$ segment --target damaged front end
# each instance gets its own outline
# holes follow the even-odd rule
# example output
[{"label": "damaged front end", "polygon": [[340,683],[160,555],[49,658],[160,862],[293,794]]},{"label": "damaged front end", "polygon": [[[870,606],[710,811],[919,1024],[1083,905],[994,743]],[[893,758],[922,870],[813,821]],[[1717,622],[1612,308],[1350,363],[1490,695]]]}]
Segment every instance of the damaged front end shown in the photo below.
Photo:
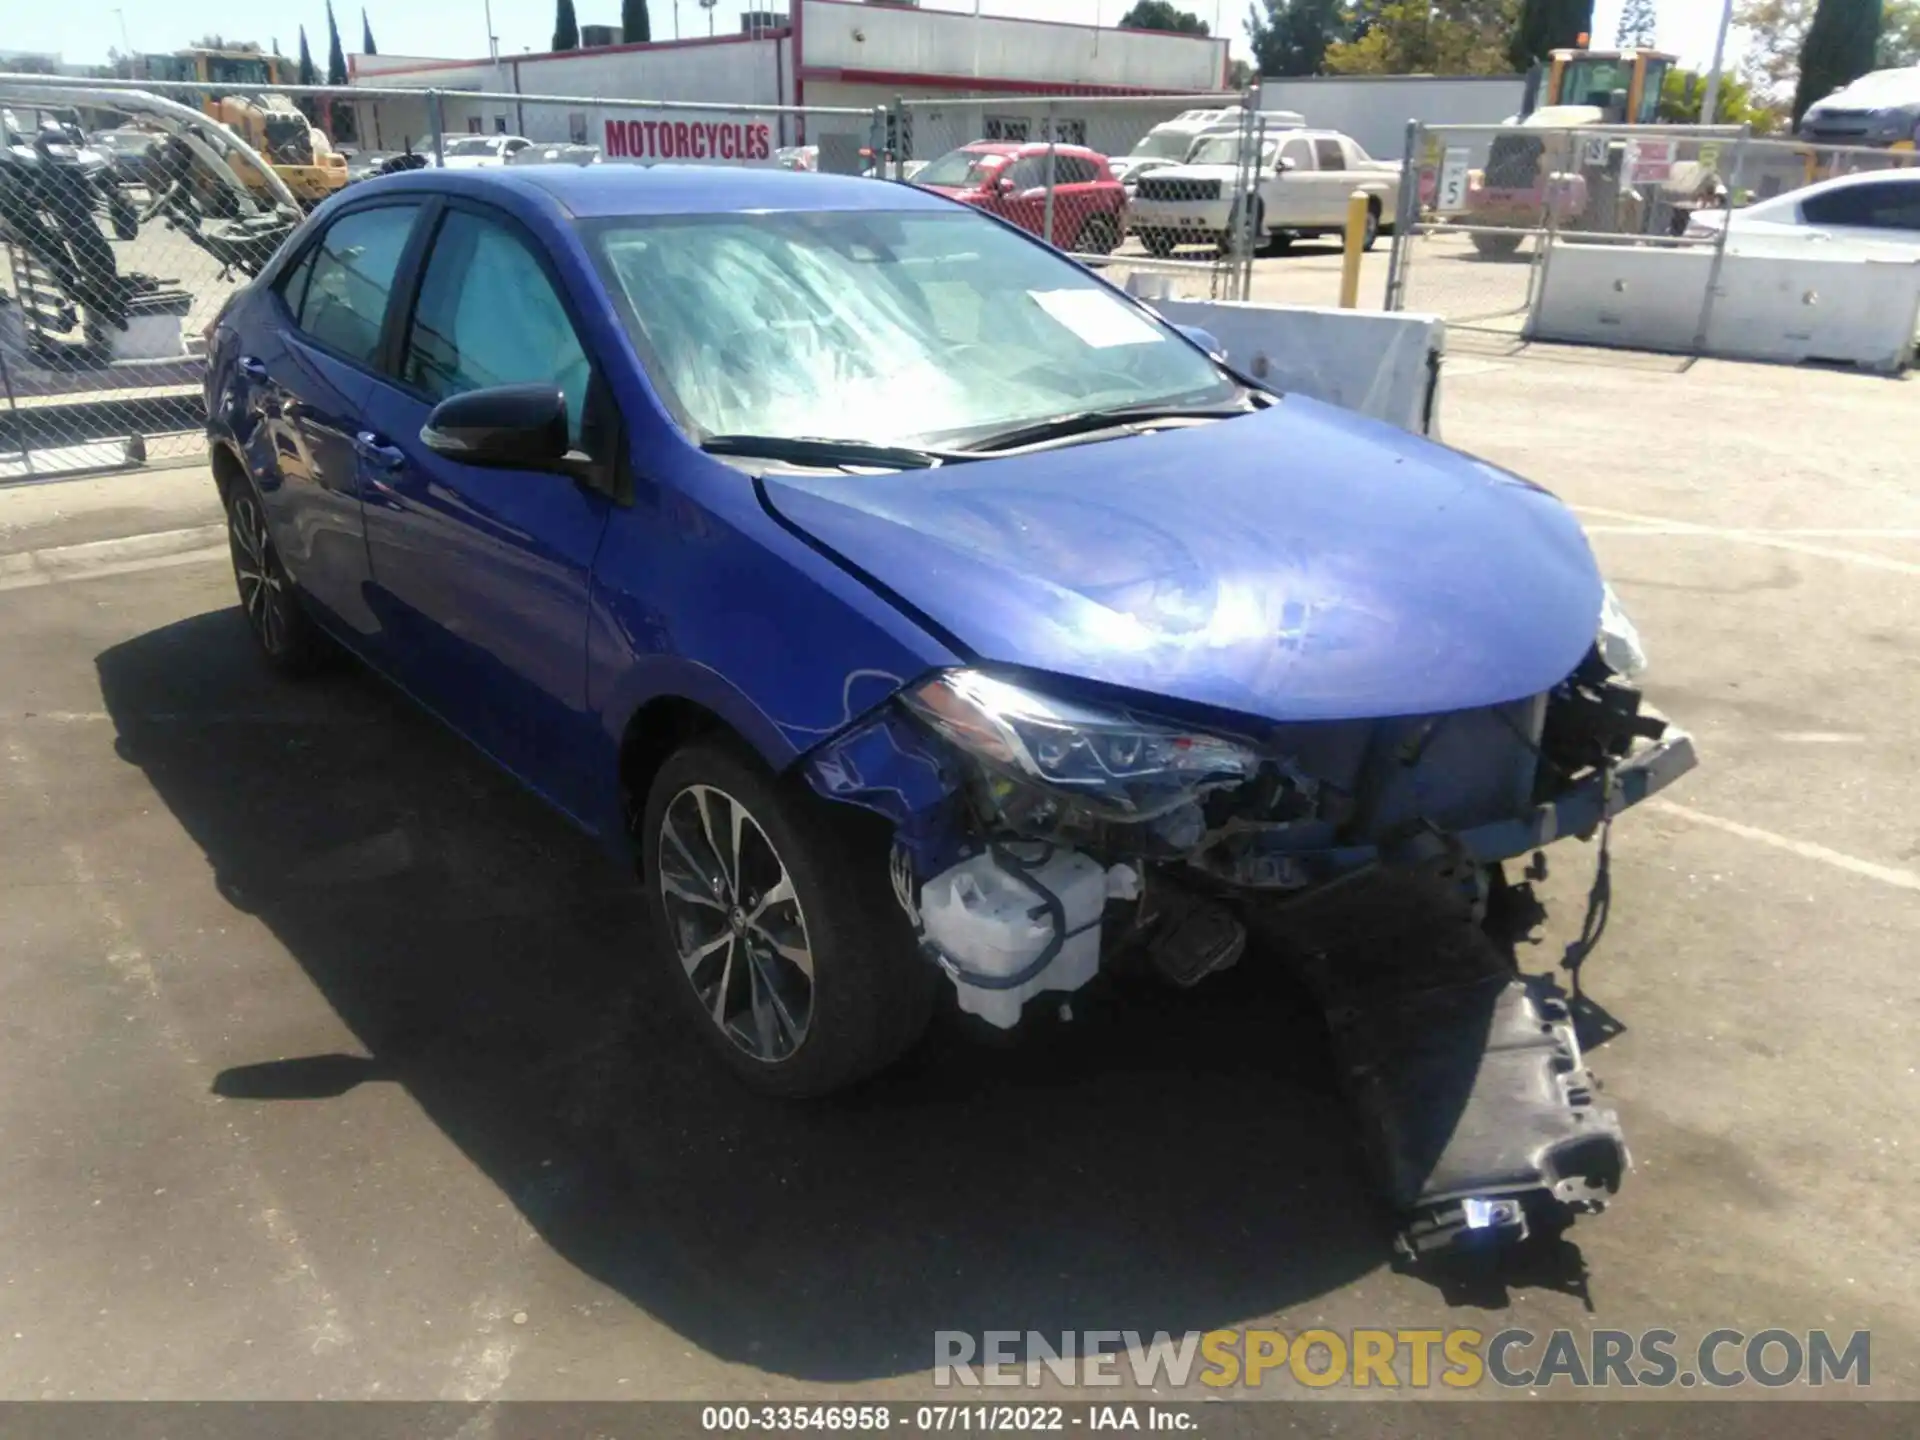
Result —
[{"label": "damaged front end", "polygon": [[[1400,1246],[1410,1255],[1524,1235],[1540,1218],[1602,1208],[1628,1163],[1616,1117],[1597,1105],[1567,1008],[1550,986],[1523,978],[1481,922],[1504,881],[1500,864],[1567,836],[1593,837],[1617,814],[1694,766],[1691,740],[1645,708],[1630,682],[1644,664],[1637,637],[1608,592],[1599,639],[1578,668],[1550,691],[1509,703],[1435,716],[1257,724],[1191,724],[986,669],[947,670],[922,681],[808,758],[807,777],[822,795],[882,813],[894,823],[893,884],[929,958],[953,981],[962,1010],[1010,1028],[1035,996],[1073,992],[1110,965],[1143,965],[1182,988],[1237,962],[1253,934],[1263,954],[1285,959],[1321,1000],[1368,1151],[1402,1223]],[[1436,912],[1460,922],[1435,931]]]}]

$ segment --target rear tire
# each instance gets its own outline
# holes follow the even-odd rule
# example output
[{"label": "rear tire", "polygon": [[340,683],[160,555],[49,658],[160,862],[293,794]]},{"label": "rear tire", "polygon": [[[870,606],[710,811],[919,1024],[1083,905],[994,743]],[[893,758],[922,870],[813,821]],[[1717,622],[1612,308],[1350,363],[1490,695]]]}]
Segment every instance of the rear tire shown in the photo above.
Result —
[{"label": "rear tire", "polygon": [[1102,255],[1111,254],[1119,243],[1118,229],[1111,217],[1101,214],[1090,216],[1081,226],[1074,245],[1075,252]]},{"label": "rear tire", "polygon": [[333,654],[331,645],[305,612],[297,590],[280,559],[266,523],[264,505],[250,479],[234,483],[227,504],[229,545],[242,611],[261,655],[276,673],[289,678],[303,677],[321,669]]},{"label": "rear tire", "polygon": [[1369,200],[1363,235],[1362,247],[1363,252],[1369,252],[1373,250],[1380,233],[1381,210],[1378,200]]},{"label": "rear tire", "polygon": [[1163,259],[1171,256],[1175,248],[1175,238],[1168,232],[1150,230],[1141,232],[1138,237],[1142,245],[1151,256]]},{"label": "rear tire", "polygon": [[1515,255],[1520,248],[1522,237],[1518,235],[1475,234],[1470,237],[1474,249],[1482,256],[1490,258],[1505,258]]},{"label": "rear tire", "polygon": [[884,1069],[915,1043],[929,1020],[939,972],[917,956],[911,928],[892,893],[885,836],[860,815],[821,800],[802,784],[777,778],[732,745],[699,739],[670,756],[651,783],[640,825],[652,944],[688,1021],[733,1073],[761,1093],[792,1098],[821,1096]]}]

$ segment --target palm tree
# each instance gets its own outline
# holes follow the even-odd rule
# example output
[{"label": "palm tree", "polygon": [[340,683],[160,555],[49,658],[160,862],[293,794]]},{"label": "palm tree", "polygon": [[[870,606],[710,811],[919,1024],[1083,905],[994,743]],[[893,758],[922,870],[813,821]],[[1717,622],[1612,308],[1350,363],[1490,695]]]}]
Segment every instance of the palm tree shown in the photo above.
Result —
[{"label": "palm tree", "polygon": [[709,34],[711,38],[715,32],[715,10],[718,0],[696,0],[700,7],[707,12],[709,23]]}]

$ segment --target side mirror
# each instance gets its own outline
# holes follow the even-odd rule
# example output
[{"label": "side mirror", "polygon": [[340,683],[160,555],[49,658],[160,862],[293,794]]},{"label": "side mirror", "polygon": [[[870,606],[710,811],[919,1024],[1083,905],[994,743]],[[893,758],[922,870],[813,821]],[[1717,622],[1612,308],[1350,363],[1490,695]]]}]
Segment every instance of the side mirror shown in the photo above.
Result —
[{"label": "side mirror", "polygon": [[477,466],[556,471],[571,470],[568,411],[563,393],[552,385],[526,384],[481,389],[450,397],[434,408],[420,434],[422,443],[439,455]]},{"label": "side mirror", "polygon": [[1279,157],[1275,163],[1275,173],[1282,174],[1295,169],[1295,162],[1288,157]]},{"label": "side mirror", "polygon": [[1217,361],[1224,362],[1227,358],[1227,348],[1209,331],[1199,326],[1180,324],[1175,326],[1185,337],[1204,350],[1209,356]]},{"label": "side mirror", "polygon": [[1016,185],[1010,176],[1002,175],[995,181],[994,188],[996,192],[1002,195],[1010,195],[1016,193]]}]

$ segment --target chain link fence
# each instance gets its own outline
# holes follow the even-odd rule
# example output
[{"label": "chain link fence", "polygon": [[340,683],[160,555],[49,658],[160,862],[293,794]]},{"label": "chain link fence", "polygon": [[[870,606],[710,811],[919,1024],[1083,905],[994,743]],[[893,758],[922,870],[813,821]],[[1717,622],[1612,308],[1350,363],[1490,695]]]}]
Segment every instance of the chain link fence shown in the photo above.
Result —
[{"label": "chain link fence", "polygon": [[230,295],[260,269],[315,204],[371,176],[429,166],[686,162],[781,167],[933,186],[1048,239],[1136,293],[1152,297],[1245,297],[1257,218],[1235,199],[1256,193],[1262,123],[1244,96],[1013,97],[991,100],[903,101],[876,109],[728,105],[389,87],[221,86],[0,75],[6,144],[0,151],[0,482],[201,456],[205,334]]},{"label": "chain link fence", "polygon": [[[1721,258],[1753,231],[1739,222],[1745,208],[1844,174],[1908,169],[1920,161],[1916,153],[1829,146],[1755,137],[1739,127],[1625,126],[1425,126],[1409,125],[1398,220],[1388,276],[1386,307],[1438,314],[1454,329],[1519,340],[1533,336],[1556,254],[1605,246],[1684,250],[1700,257],[1689,271],[1693,283],[1668,334],[1677,338],[1667,347],[1698,354],[1704,349],[1720,287]],[[1863,203],[1859,191],[1814,201],[1805,216],[1808,225],[1870,223],[1840,212]],[[1920,229],[1920,207],[1908,200],[1907,244]]]},{"label": "chain link fence", "polygon": [[1040,236],[1137,294],[1159,298],[1245,298],[1258,216],[1241,199],[1253,194],[1265,124],[1250,96],[1126,96],[903,99],[888,112],[888,158],[892,177],[943,192]]}]

